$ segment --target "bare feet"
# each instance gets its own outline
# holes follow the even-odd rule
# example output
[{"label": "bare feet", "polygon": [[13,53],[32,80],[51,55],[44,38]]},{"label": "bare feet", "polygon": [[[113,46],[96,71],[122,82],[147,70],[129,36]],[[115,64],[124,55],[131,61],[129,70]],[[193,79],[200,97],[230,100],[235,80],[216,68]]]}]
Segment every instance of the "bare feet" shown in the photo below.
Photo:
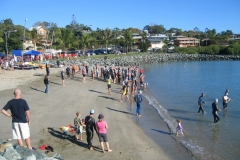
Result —
[{"label": "bare feet", "polygon": [[110,150],[109,148],[108,152],[112,152],[111,148]]},{"label": "bare feet", "polygon": [[90,146],[89,150],[93,150],[92,146],[91,148]]}]

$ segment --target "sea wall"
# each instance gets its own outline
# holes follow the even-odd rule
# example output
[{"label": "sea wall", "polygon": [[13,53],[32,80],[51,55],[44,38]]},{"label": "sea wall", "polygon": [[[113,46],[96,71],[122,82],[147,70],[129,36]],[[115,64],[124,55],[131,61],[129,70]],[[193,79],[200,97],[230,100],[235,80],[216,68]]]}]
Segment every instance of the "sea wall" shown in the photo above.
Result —
[{"label": "sea wall", "polygon": [[[126,56],[120,56],[116,58],[109,59],[99,58],[90,58],[79,60],[62,61],[61,64],[66,65],[70,63],[71,64],[75,64],[80,65],[84,63],[88,63],[90,65],[98,64],[102,66],[106,65],[110,66],[111,65],[115,65],[124,66],[135,65],[148,64],[164,62],[181,61],[200,61],[219,60],[240,60],[240,56],[224,55],[215,55],[195,54],[182,54],[172,53],[170,54],[148,54],[144,55]],[[54,66],[51,67],[56,67],[56,61],[50,63]]]}]

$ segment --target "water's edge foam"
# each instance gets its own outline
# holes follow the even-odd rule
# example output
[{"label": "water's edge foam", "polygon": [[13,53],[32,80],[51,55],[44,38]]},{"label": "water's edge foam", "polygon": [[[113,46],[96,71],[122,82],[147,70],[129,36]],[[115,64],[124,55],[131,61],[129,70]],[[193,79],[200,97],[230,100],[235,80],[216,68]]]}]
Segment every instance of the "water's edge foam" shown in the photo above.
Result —
[{"label": "water's edge foam", "polygon": [[168,113],[168,110],[161,106],[157,99],[149,92],[148,91],[144,91],[143,95],[148,101],[149,105],[153,107],[164,121],[168,127],[170,133],[172,138],[178,143],[185,148],[186,148],[187,152],[194,158],[192,159],[203,160],[209,159],[214,160],[216,160],[223,159],[217,155],[213,153],[208,152],[205,148],[199,145],[199,144],[188,137],[188,134],[184,133],[186,135],[183,137],[177,137],[175,136],[177,123],[175,118],[171,117]]}]

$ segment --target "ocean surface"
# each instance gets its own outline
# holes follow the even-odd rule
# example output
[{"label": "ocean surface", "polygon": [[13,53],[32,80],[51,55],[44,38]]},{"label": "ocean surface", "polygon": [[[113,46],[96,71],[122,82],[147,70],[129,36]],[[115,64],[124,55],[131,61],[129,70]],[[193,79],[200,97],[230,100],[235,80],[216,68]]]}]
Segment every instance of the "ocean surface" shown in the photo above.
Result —
[{"label": "ocean surface", "polygon": [[[143,96],[147,99],[149,104],[154,107],[157,113],[161,116],[168,126],[170,132],[175,133],[177,124],[175,119],[181,119],[184,132],[184,136],[180,136],[175,139],[185,147],[198,159],[219,159],[234,160],[240,159],[240,61],[192,61],[190,62],[168,62],[157,64],[143,65],[145,80],[148,83],[147,90],[143,92]],[[223,110],[219,112],[220,122],[214,124],[211,105],[217,97],[219,101],[219,107]],[[230,89],[229,96],[231,100],[228,108],[224,111],[222,105],[222,97],[224,94],[226,89]],[[201,93],[205,93],[205,97],[202,99],[205,101],[204,108],[205,114],[197,113],[198,109],[197,101]]]}]

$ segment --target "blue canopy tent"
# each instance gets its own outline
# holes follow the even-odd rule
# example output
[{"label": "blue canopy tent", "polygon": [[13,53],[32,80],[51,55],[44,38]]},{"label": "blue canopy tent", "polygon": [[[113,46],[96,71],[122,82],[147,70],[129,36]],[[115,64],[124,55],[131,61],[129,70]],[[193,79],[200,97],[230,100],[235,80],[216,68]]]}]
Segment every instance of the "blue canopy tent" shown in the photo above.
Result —
[{"label": "blue canopy tent", "polygon": [[34,50],[30,50],[30,51],[24,53],[24,55],[38,55],[42,53]]},{"label": "blue canopy tent", "polygon": [[22,56],[22,50],[12,50],[12,56]]},{"label": "blue canopy tent", "polygon": [[4,58],[6,55],[0,52],[0,58]]}]

